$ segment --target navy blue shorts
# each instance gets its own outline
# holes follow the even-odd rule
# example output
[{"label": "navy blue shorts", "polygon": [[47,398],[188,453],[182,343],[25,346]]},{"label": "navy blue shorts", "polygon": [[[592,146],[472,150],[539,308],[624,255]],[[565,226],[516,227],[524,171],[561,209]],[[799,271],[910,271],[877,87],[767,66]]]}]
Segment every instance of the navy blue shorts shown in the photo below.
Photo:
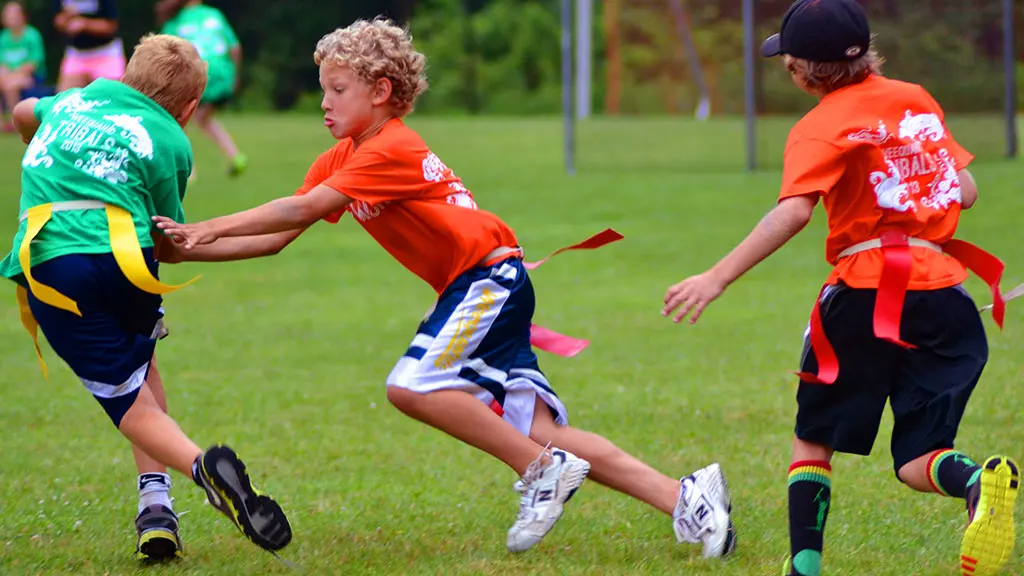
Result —
[{"label": "navy blue shorts", "polygon": [[[162,297],[144,292],[130,283],[120,270],[112,254],[77,254],[58,257],[32,267],[32,274],[37,281],[53,288],[77,303],[82,316],[44,304],[29,293],[29,305],[40,328],[54,352],[66,363],[98,401],[116,426],[134,402],[147,376],[157,339],[164,335]],[[151,273],[156,277],[158,267],[151,248],[142,251]]]},{"label": "navy blue shorts", "polygon": [[[841,284],[828,290],[821,300],[820,309],[824,330],[836,353],[840,369],[836,382],[832,386],[800,382],[797,397],[796,436],[802,440],[828,446],[839,452],[867,455],[871,452],[886,403],[891,405],[894,421],[891,443],[895,471],[911,461],[934,450],[952,448],[968,401],[980,378],[988,357],[987,339],[977,306],[961,286],[936,290],[907,292],[901,322],[900,338],[919,347],[911,351],[875,337],[872,329],[876,290],[854,289]],[[801,370],[816,373],[817,362],[806,338]]]},{"label": "navy blue shorts", "polygon": [[548,407],[556,423],[567,424],[566,409],[539,368],[537,358],[530,343],[530,333],[535,306],[535,294],[523,262],[517,258],[509,258],[490,267],[477,266],[460,275],[439,297],[436,305],[420,325],[411,344],[388,377],[387,384],[422,393],[451,389],[468,391],[489,406],[524,434],[529,435],[532,424],[536,399],[540,398]]}]

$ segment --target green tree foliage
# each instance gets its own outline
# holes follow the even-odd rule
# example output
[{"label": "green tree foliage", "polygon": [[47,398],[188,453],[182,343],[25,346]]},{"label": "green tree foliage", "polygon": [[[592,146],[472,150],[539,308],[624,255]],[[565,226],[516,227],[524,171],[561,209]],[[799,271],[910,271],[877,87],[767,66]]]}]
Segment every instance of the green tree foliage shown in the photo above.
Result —
[{"label": "green tree foliage", "polygon": [[[239,33],[245,52],[243,92],[234,105],[248,109],[314,109],[319,106],[318,76],[311,54],[319,37],[356,19],[385,15],[410,26],[419,49],[428,55],[431,89],[417,107],[421,113],[493,114],[556,114],[561,106],[560,0],[347,0],[341,3],[318,0],[207,0],[224,11]],[[950,112],[993,111],[1002,106],[1001,20],[998,0],[965,3],[960,0],[862,0],[869,11],[889,76],[925,84]],[[691,113],[699,97],[666,0],[629,0],[621,2],[622,113]],[[714,112],[732,114],[743,112],[743,31],[739,0],[683,0],[712,93]],[[791,113],[805,110],[811,103],[794,89],[778,62],[758,59],[759,110],[764,113]],[[153,0],[121,0],[121,33],[129,49],[139,37],[154,29]],[[64,46],[52,27],[51,0],[26,0],[32,21],[47,38],[51,73],[55,76]],[[595,0],[594,110],[601,111],[606,89],[602,0]],[[790,0],[756,0],[758,40],[775,31]]]}]

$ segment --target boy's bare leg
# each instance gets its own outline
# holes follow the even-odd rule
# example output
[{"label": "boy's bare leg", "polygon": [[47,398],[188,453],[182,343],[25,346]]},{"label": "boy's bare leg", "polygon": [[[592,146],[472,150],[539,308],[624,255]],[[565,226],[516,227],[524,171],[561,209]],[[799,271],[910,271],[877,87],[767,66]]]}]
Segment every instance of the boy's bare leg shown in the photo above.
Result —
[{"label": "boy's bare leg", "polygon": [[[162,379],[158,371],[155,354],[152,359],[147,383],[159,408],[167,415],[168,412],[165,392],[162,383]],[[167,473],[167,467],[151,457],[137,446],[133,444],[133,453],[139,474],[154,473]]]},{"label": "boy's bare leg", "polygon": [[124,436],[153,460],[164,463],[191,479],[193,462],[202,454],[202,450],[183,432],[175,421],[171,419],[160,405],[147,381],[139,391],[137,399],[121,420],[119,428]]},{"label": "boy's bare leg", "polygon": [[525,473],[529,465],[541,455],[545,446],[535,442],[521,433],[469,393],[458,390],[443,390],[427,393],[421,393],[390,385],[387,389],[388,400],[398,409],[407,415],[440,430],[457,439],[489,454],[503,462],[521,476]]},{"label": "boy's bare leg", "polygon": [[[139,474],[138,481],[138,514],[135,521],[138,535],[136,553],[141,559],[159,560],[179,555],[182,549],[177,516],[174,512],[170,496],[171,481],[166,466],[153,458],[133,443],[132,447],[134,457]],[[149,373],[147,379],[147,385],[159,409],[166,415],[167,407],[165,394],[154,354],[151,360]]]},{"label": "boy's bare leg", "polygon": [[590,462],[591,466],[590,478],[603,485],[638,499],[671,516],[675,510],[680,491],[679,479],[668,477],[627,453],[608,440],[596,434],[570,427],[557,425],[545,403],[537,397],[530,437],[539,445],[551,444],[569,451]]},{"label": "boy's bare leg", "polygon": [[236,176],[245,171],[247,164],[247,159],[244,154],[241,154],[231,136],[221,123],[214,118],[216,110],[212,104],[201,104],[197,110],[194,120],[199,126],[218,146],[230,162],[230,175]]},{"label": "boy's bare leg", "polygon": [[559,446],[552,445],[550,451],[532,440],[467,392],[458,390],[445,390],[420,393],[396,386],[388,386],[387,395],[390,402],[404,413],[446,433],[499,459],[518,473],[521,479],[514,484],[520,495],[520,509],[516,520],[508,531],[506,545],[510,552],[524,552],[540,542],[552,529],[562,514],[564,506],[587,477],[590,467],[589,463]]},{"label": "boy's bare leg", "polygon": [[197,110],[194,119],[199,126],[218,146],[225,155],[230,159],[235,158],[239,152],[233,140],[230,135],[220,122],[214,118],[215,110],[213,106],[208,104],[201,104]]}]

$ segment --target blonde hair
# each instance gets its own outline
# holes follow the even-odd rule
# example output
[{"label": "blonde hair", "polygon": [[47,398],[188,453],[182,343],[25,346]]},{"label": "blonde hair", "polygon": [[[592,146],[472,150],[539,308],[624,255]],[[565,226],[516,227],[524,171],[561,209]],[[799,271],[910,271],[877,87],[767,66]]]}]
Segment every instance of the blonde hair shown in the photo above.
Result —
[{"label": "blonde hair", "polygon": [[872,74],[881,74],[884,59],[877,51],[872,40],[867,53],[855,60],[849,61],[823,62],[813,61],[797,58],[789,58],[786,65],[789,72],[800,77],[806,87],[810,90],[827,94],[844,87],[861,82]]},{"label": "blonde hair", "polygon": [[414,49],[410,32],[387,20],[378,18],[371,21],[359,20],[345,28],[340,28],[325,36],[318,42],[314,55],[314,61],[318,66],[327,63],[348,66],[363,80],[371,84],[382,78],[387,78],[393,87],[390,104],[399,115],[404,115],[412,111],[416,99],[429,88],[425,72],[426,57]]},{"label": "blonde hair", "polygon": [[196,49],[189,41],[175,36],[159,34],[148,34],[141,39],[135,48],[121,81],[145,95],[176,117],[183,112],[190,101],[200,99],[207,85],[207,65],[200,57]]}]

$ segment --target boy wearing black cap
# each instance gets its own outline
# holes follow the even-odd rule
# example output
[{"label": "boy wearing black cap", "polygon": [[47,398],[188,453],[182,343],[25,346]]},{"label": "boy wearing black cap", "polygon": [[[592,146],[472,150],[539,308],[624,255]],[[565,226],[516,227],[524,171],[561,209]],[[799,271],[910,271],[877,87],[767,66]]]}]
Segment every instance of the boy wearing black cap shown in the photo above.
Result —
[{"label": "boy wearing black cap", "polygon": [[780,248],[807,224],[819,199],[829,217],[825,259],[834,267],[812,311],[805,341],[797,399],[796,435],[789,477],[789,519],[791,548],[785,573],[798,576],[820,575],[823,534],[830,505],[830,464],[833,453],[870,454],[887,400],[891,403],[894,419],[891,447],[897,477],[912,489],[965,499],[970,523],[963,538],[960,565],[964,575],[996,574],[1009,558],[1015,542],[1014,505],[1019,479],[1018,466],[1008,457],[994,456],[980,465],[953,449],[957,430],[969,398],[988,359],[987,338],[976,306],[961,284],[971,269],[990,286],[994,297],[993,316],[1001,328],[1004,308],[998,285],[1004,267],[997,258],[954,237],[961,210],[972,207],[978,192],[967,166],[974,158],[949,135],[941,108],[922,86],[884,78],[865,12],[852,0],[797,0],[784,16],[780,33],[767,38],[760,50],[765,57],[781,56],[796,85],[821,101],[792,128],[786,145],[780,201],[744,241],[707,272],[687,279],[667,290],[663,314],[696,322],[704,308],[745,272]]}]

